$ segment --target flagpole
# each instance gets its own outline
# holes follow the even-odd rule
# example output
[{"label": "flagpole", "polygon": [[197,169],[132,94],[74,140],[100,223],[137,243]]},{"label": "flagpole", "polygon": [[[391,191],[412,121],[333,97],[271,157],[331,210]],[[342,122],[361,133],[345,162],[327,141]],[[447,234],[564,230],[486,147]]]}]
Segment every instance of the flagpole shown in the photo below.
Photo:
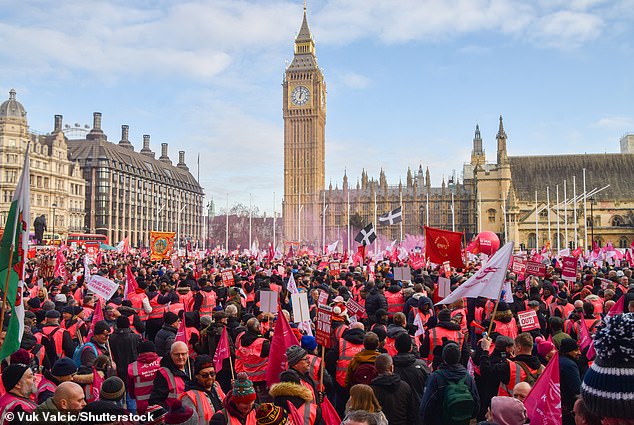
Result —
[{"label": "flagpole", "polygon": [[578,226],[577,220],[576,195],[576,177],[577,176],[573,175],[573,210],[574,232],[574,245],[575,249],[577,248],[578,244],[577,226]]},{"label": "flagpole", "polygon": [[273,192],[273,233],[272,231],[273,237],[273,250],[275,253],[276,243],[276,199],[275,192]]},{"label": "flagpole", "polygon": [[482,207],[481,194],[482,193],[478,192],[478,233],[482,232],[482,213],[481,209]]},{"label": "flagpole", "polygon": [[346,236],[347,242],[346,250],[349,252],[350,252],[350,191],[348,191],[348,212],[347,216],[348,228],[348,235]]},{"label": "flagpole", "polygon": [[[376,191],[375,189],[374,196],[374,222],[376,226],[377,220],[377,196]],[[377,234],[377,238],[375,241],[375,248],[374,246],[375,256],[378,252],[378,236]]]},{"label": "flagpole", "polygon": [[250,193],[249,216],[249,250],[253,249],[252,248],[252,194]]},{"label": "flagpole", "polygon": [[549,186],[547,186],[547,191],[546,189],[547,197],[547,210],[548,230],[548,242],[552,242],[551,231],[551,226],[550,207],[550,201]]},{"label": "flagpole", "polygon": [[323,195],[322,216],[322,253],[325,254],[325,243],[326,237],[325,233],[326,219],[326,208],[327,210],[326,201],[326,193],[324,190]]},{"label": "flagpole", "polygon": [[425,205],[426,211],[426,226],[429,227],[429,195],[427,192],[426,197],[426,207]]},{"label": "flagpole", "polygon": [[323,391],[324,386],[323,385],[324,374],[325,356],[325,348],[326,347],[322,346],[321,360],[320,369],[320,383],[318,391]]},{"label": "flagpole", "polygon": [[587,215],[587,203],[586,180],[586,168],[583,168],[583,196],[584,218],[584,255],[588,246],[588,229],[587,222],[588,224]]},{"label": "flagpole", "polygon": [[[401,217],[400,228],[400,240],[402,243],[403,239],[403,217]],[[399,193],[400,197],[400,202],[401,214],[403,214],[402,191],[402,189]]]},{"label": "flagpole", "polygon": [[569,240],[568,233],[568,226],[567,205],[567,201],[568,203],[567,196],[567,182],[564,178],[564,222],[565,242],[567,246],[568,242],[568,238]]},{"label": "flagpole", "polygon": [[232,378],[232,380],[235,379],[234,370],[234,368],[231,354],[229,351],[229,357],[230,367]]},{"label": "flagpole", "polygon": [[[1,313],[0,320],[0,330],[3,329],[5,314],[7,295],[9,282],[10,278],[10,273],[13,267],[7,267],[6,279],[3,293]],[[15,236],[12,241],[11,247],[10,249],[8,265],[11,265],[14,253],[14,245]],[[17,219],[18,215],[16,210],[16,224],[14,224],[14,230],[17,225]],[[21,288],[18,284],[18,290]]]},{"label": "flagpole", "polygon": [[454,198],[454,194],[452,191],[451,196],[451,203],[452,221],[452,231],[456,232],[455,231],[455,211]]},{"label": "flagpole", "polygon": [[537,252],[539,249],[539,224],[538,217],[539,219],[538,202],[538,194],[536,190],[535,193],[535,229],[536,235],[535,240],[536,246],[535,248]]},{"label": "flagpole", "polygon": [[561,252],[561,232],[559,229],[559,202],[559,185],[557,185],[557,235],[557,252],[558,254],[560,250]]},{"label": "flagpole", "polygon": [[506,204],[506,198],[503,198],[503,203],[502,207],[503,211],[504,235],[504,242],[507,243],[508,241],[508,230],[507,223]]},{"label": "flagpole", "polygon": [[229,235],[229,194],[227,191],[226,206],[227,206],[226,211],[226,227],[225,242],[225,246],[227,254],[229,253],[228,245]]}]

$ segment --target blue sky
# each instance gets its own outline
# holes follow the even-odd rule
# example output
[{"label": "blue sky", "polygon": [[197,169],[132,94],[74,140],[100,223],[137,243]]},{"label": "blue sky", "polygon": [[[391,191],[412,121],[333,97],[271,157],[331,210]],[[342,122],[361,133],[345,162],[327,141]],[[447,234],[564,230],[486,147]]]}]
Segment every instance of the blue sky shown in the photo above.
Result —
[{"label": "blue sky", "polygon": [[[308,18],[328,90],[328,110],[326,130],[327,181],[339,186],[345,168],[353,185],[364,167],[375,178],[384,167],[390,185],[405,179],[407,167],[429,166],[434,186],[469,160],[475,126],[479,123],[488,160],[495,161],[495,137],[500,113],[504,119],[509,155],[616,152],[621,135],[634,131],[634,0],[395,0],[322,0],[308,2]],[[54,114],[63,114],[65,124],[91,124],[93,111],[103,112],[103,128],[111,142],[119,142],[122,123],[130,125],[130,138],[137,151],[142,147],[142,134],[151,134],[151,149],[159,153],[161,142],[168,142],[171,160],[177,163],[179,150],[186,150],[186,161],[193,174],[197,175],[196,157],[200,153],[200,183],[221,209],[229,191],[231,204],[238,201],[248,205],[250,192],[256,205],[271,215],[275,191],[279,213],[283,191],[283,134],[281,81],[286,62],[292,58],[293,42],[302,20],[303,1],[184,0],[87,1],[0,0],[0,99],[8,97],[8,90],[15,87],[32,129],[43,133],[52,130]]]}]

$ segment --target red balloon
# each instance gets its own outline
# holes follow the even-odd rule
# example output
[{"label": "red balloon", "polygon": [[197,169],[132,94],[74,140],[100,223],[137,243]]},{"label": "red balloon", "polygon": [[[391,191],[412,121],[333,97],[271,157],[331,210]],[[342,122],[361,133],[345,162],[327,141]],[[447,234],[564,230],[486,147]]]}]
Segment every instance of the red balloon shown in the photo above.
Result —
[{"label": "red balloon", "polygon": [[500,241],[498,236],[493,232],[489,231],[485,231],[478,234],[476,238],[479,244],[480,248],[480,252],[485,254],[491,256],[499,249],[500,245]]}]

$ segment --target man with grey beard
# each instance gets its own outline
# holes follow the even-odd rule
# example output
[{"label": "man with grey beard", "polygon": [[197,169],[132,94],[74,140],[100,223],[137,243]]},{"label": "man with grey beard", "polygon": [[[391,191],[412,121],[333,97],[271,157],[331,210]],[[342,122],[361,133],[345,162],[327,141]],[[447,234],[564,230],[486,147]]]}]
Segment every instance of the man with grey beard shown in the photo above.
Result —
[{"label": "man with grey beard", "polygon": [[12,363],[2,373],[2,382],[7,392],[0,397],[0,425],[19,423],[23,422],[18,417],[18,413],[25,412],[30,413],[36,408],[36,404],[32,402],[30,398],[36,391],[35,377],[32,371],[26,364],[18,363]]}]

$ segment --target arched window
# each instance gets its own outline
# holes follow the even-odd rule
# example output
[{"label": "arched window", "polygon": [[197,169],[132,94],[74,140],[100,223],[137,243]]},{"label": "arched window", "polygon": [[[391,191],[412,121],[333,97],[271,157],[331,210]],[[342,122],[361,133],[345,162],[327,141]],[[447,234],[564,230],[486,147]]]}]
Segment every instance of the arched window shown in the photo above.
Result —
[{"label": "arched window", "polygon": [[496,220],[496,210],[494,209],[488,209],[487,212],[488,219],[489,223],[494,223]]},{"label": "arched window", "polygon": [[612,217],[610,221],[610,225],[614,227],[624,226],[625,222],[623,218],[620,216],[616,215]]},{"label": "arched window", "polygon": [[536,249],[536,235],[535,233],[531,233],[528,235],[527,248],[530,249]]},{"label": "arched window", "polygon": [[619,241],[619,248],[627,248],[629,247],[627,238],[625,237],[621,237]]}]

